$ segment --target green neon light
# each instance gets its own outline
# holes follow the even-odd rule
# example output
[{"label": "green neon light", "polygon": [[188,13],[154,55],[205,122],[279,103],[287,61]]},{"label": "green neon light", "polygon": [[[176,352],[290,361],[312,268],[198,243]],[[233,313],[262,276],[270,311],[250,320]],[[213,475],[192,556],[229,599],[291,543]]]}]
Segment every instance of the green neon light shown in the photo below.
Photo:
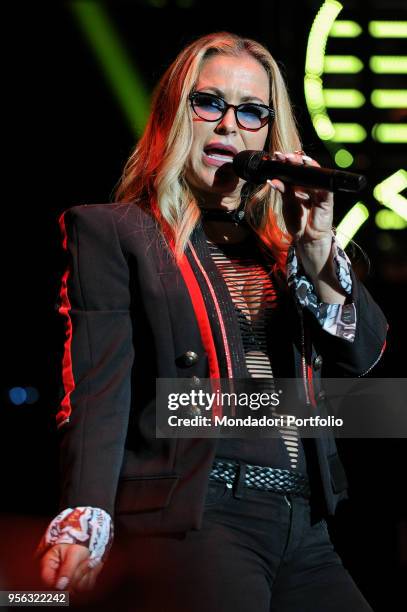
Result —
[{"label": "green neon light", "polygon": [[368,25],[368,29],[371,36],[377,38],[407,38],[407,21],[371,21]]},{"label": "green neon light", "polygon": [[125,114],[133,132],[138,137],[143,132],[148,116],[150,102],[141,79],[122,45],[119,37],[101,3],[92,1],[74,1],[70,6],[91,47]]},{"label": "green neon light", "polygon": [[394,194],[391,199],[384,203],[384,205],[391,209],[401,217],[407,221],[407,199],[399,194]]},{"label": "green neon light", "polygon": [[305,88],[305,94],[307,102],[307,105],[310,111],[321,112],[325,110],[325,105],[322,86],[322,82],[320,78],[310,75],[306,75],[304,80]]},{"label": "green neon light", "polygon": [[366,131],[363,126],[357,123],[333,123],[334,131],[335,129],[332,139],[334,142],[349,143],[359,143],[365,140],[367,136]]},{"label": "green neon light", "polygon": [[362,31],[362,29],[358,23],[354,21],[344,20],[337,20],[332,26],[329,33],[329,37],[350,38],[354,38],[360,35]]},{"label": "green neon light", "polygon": [[371,71],[378,74],[388,74],[392,73],[397,74],[403,74],[407,73],[407,56],[372,56],[369,62],[369,66]]},{"label": "green neon light", "polygon": [[[335,0],[325,0],[314,20],[309,35],[306,56],[304,87],[306,101],[313,125],[320,139],[330,143],[328,147],[335,157],[335,163],[340,167],[349,167],[353,162],[353,155],[344,148],[336,149],[334,143],[361,143],[367,138],[366,129],[359,123],[332,122],[328,114],[328,108],[360,108],[366,101],[362,93],[356,89],[323,89],[322,74],[356,74],[364,68],[363,62],[357,56],[325,55],[326,44],[329,36],[341,38],[355,38],[363,32],[361,26],[357,22],[336,20],[343,6]],[[357,202],[338,225],[338,239],[344,248],[369,217],[369,212],[363,202]],[[405,68],[404,56],[388,56],[397,59],[393,63],[384,56],[374,56],[369,63],[372,72],[404,73]],[[379,141],[394,141],[401,142],[404,137],[403,124],[376,124],[372,130],[372,135]],[[369,29],[372,36],[400,37],[405,35],[402,22],[370,22]],[[376,90],[371,97],[372,104],[388,102],[397,103],[397,108],[405,105],[404,92],[388,90],[383,95],[383,90]],[[402,218],[407,209],[407,200],[393,190],[391,198],[382,203],[390,208]],[[395,128],[399,132],[396,139]]]},{"label": "green neon light", "polygon": [[372,138],[378,142],[385,143],[407,143],[407,123],[380,123],[374,125],[372,129]]},{"label": "green neon light", "polygon": [[400,194],[400,192],[407,188],[407,171],[402,169],[401,169],[396,172],[380,183],[373,189],[373,194],[377,201],[392,210],[405,220],[407,220],[407,199]]},{"label": "green neon light", "polygon": [[377,108],[403,108],[407,107],[407,90],[381,89],[377,89],[372,91],[371,96],[371,104]]},{"label": "green neon light", "polygon": [[323,69],[324,73],[340,73],[355,74],[361,72],[364,66],[363,62],[359,58],[355,56],[349,55],[325,55],[324,60],[324,64]]},{"label": "green neon light", "polygon": [[310,31],[307,48],[305,69],[306,73],[316,76],[321,76],[324,69],[324,58],[327,39],[332,26],[337,16],[342,9],[342,5],[335,0],[326,0],[318,12],[315,18]]},{"label": "green neon light", "polygon": [[376,213],[375,220],[376,224],[380,229],[387,230],[401,230],[407,228],[407,221],[400,217],[398,214],[391,210],[381,210]]},{"label": "green neon light", "polygon": [[334,126],[327,115],[321,113],[314,116],[313,124],[316,131],[319,137],[323,140],[332,140],[335,134],[335,130]]},{"label": "green neon light", "polygon": [[407,188],[407,171],[402,169],[401,169],[396,172],[380,183],[375,189],[381,196],[384,201],[391,196],[393,192],[399,192],[406,188]]},{"label": "green neon light", "polygon": [[358,202],[351,208],[336,228],[336,236],[342,248],[344,249],[363,224],[369,218],[369,211],[363,202]]},{"label": "green neon light", "polygon": [[329,89],[325,88],[323,92],[326,107],[331,108],[359,108],[365,104],[365,98],[359,90],[353,89]]},{"label": "green neon light", "polygon": [[314,128],[320,139],[325,140],[330,140],[334,135],[335,131],[327,112],[322,83],[321,76],[324,70],[325,62],[324,63],[325,50],[328,36],[337,16],[342,9],[342,5],[335,0],[325,0],[315,18],[311,28],[308,40],[306,55],[304,86],[304,92],[307,105]]},{"label": "green neon light", "polygon": [[335,162],[338,166],[342,168],[346,168],[352,165],[354,159],[351,153],[348,151],[344,149],[340,149],[336,152],[335,157]]},{"label": "green neon light", "polygon": [[377,185],[374,191],[374,196],[382,203],[391,197],[393,193],[402,191],[403,189],[407,188],[407,171],[400,169]]}]

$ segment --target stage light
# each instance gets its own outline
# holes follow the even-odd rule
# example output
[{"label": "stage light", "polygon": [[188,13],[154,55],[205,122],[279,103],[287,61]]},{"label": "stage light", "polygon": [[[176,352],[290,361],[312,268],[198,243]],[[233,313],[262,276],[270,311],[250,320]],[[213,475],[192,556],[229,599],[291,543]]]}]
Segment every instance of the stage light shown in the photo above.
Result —
[{"label": "stage light", "polygon": [[383,143],[407,143],[407,123],[378,123],[373,126],[372,131],[372,138],[377,141]]},{"label": "stage light", "polygon": [[335,157],[335,162],[339,167],[344,168],[351,166],[354,160],[354,159],[350,152],[349,152],[345,149],[340,149],[336,152]]},{"label": "stage light", "polygon": [[380,183],[373,189],[373,194],[377,201],[392,210],[405,220],[407,220],[407,199],[402,196],[400,192],[407,188],[407,171],[401,169],[396,172]]},{"label": "stage light", "polygon": [[322,91],[322,82],[320,78],[315,76],[310,75],[306,75],[305,80],[305,95],[308,107],[312,111],[319,112],[324,109],[324,99]]},{"label": "stage light", "polygon": [[335,131],[331,139],[335,142],[352,143],[359,143],[365,140],[367,135],[366,131],[363,126],[357,123],[332,123]]},{"label": "stage light", "polygon": [[377,212],[375,218],[376,226],[383,230],[401,230],[407,228],[407,221],[391,210],[384,209]]},{"label": "stage light", "polygon": [[352,239],[359,229],[368,218],[369,216],[369,211],[363,202],[358,202],[351,208],[336,228],[336,236],[340,245],[344,249]]},{"label": "stage light", "polygon": [[306,55],[304,86],[304,92],[306,101],[314,128],[319,137],[323,140],[331,140],[335,134],[335,130],[326,110],[326,106],[323,91],[322,81],[320,77],[324,71],[324,63],[325,49],[329,33],[336,18],[342,8],[341,4],[335,0],[326,0],[318,12],[312,25],[309,36]]},{"label": "stage light", "polygon": [[371,104],[377,108],[407,108],[407,90],[385,89],[374,89],[371,94]]},{"label": "stage light", "polygon": [[[394,76],[407,73],[407,55],[381,55],[383,47],[379,38],[403,38],[407,36],[407,21],[397,21],[373,20],[368,23],[368,34],[363,41],[355,42],[352,47],[353,55],[343,55],[344,44],[334,39],[355,39],[362,34],[362,26],[355,21],[337,19],[344,5],[336,0],[325,0],[317,13],[310,29],[306,55],[304,86],[305,98],[313,126],[319,138],[325,143],[337,166],[346,168],[357,162],[366,167],[378,164],[377,146],[370,148],[372,142],[389,145],[407,142],[407,123],[397,123],[403,116],[399,109],[407,108],[407,92]],[[406,200],[393,184],[383,180],[373,193],[376,199],[390,210],[391,216],[379,216],[378,220],[398,226],[405,222]],[[353,236],[369,214],[365,205],[361,204],[352,208],[343,220],[347,237]],[[387,147],[382,154],[387,161],[394,152],[395,159],[401,156],[401,149]],[[368,80],[359,76],[365,67],[364,62],[358,56],[358,52],[365,57],[371,72]],[[392,75],[387,84],[381,75]],[[365,91],[366,83],[372,83],[371,91]],[[390,53],[394,53],[394,47],[385,47]],[[335,75],[344,75],[341,79]],[[338,50],[338,55],[331,50]]]},{"label": "stage light", "polygon": [[25,402],[27,398],[27,394],[25,389],[21,387],[14,387],[9,390],[9,398],[11,402],[15,405],[21,405]]},{"label": "stage light", "polygon": [[358,73],[364,68],[364,64],[358,57],[351,55],[325,55],[324,59],[323,72],[326,73],[332,73],[353,74]]},{"label": "stage light", "polygon": [[371,71],[378,74],[403,74],[407,73],[407,56],[376,56],[371,57],[369,61],[369,66]]},{"label": "stage light", "polygon": [[359,24],[354,21],[348,20],[338,20],[333,23],[331,28],[329,32],[329,37],[348,38],[353,38],[357,37],[361,34],[362,30]]},{"label": "stage light", "polygon": [[365,98],[359,90],[353,89],[331,89],[323,88],[323,94],[326,107],[331,108],[359,108],[365,104]]},{"label": "stage light", "polygon": [[319,136],[323,140],[331,140],[333,136],[334,132],[334,127],[332,123],[329,119],[325,114],[322,113],[314,116],[314,126]]},{"label": "stage light", "polygon": [[324,61],[325,49],[328,36],[334,22],[342,7],[340,3],[335,0],[326,0],[318,12],[312,25],[309,36],[306,57],[305,73],[310,75],[319,76],[323,73],[324,67]]},{"label": "stage light", "polygon": [[324,89],[321,77],[326,65],[332,67],[336,64],[336,68],[345,63],[348,69],[352,65],[355,72],[363,67],[362,63],[356,56],[329,56],[326,63],[325,52],[328,35],[354,37],[360,34],[361,28],[356,22],[348,21],[336,21],[336,17],[343,8],[341,3],[334,0],[325,0],[317,14],[311,27],[308,42],[306,56],[304,86],[305,97],[315,131],[321,140],[334,143],[359,143],[366,139],[367,134],[363,126],[357,123],[332,122],[327,111],[328,107],[343,108],[359,108],[366,102],[362,93],[356,89]]},{"label": "stage light", "polygon": [[140,136],[144,129],[148,116],[150,101],[140,76],[125,50],[118,35],[101,3],[95,2],[73,2],[69,5],[75,16],[95,54],[106,77],[109,82],[136,137]]},{"label": "stage light", "polygon": [[407,21],[380,21],[378,20],[369,22],[368,27],[369,32],[372,37],[379,38],[407,38]]}]

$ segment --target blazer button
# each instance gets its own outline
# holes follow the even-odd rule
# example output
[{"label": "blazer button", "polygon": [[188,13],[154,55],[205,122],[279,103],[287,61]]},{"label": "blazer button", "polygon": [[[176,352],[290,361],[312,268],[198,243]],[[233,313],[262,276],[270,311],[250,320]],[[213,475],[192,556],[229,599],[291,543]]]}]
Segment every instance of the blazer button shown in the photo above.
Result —
[{"label": "blazer button", "polygon": [[185,366],[191,366],[198,362],[198,355],[193,351],[187,351],[182,357],[183,362]]},{"label": "blazer button", "polygon": [[314,359],[313,364],[313,366],[315,370],[319,370],[322,366],[323,362],[323,359],[321,355],[317,355]]},{"label": "blazer button", "polygon": [[322,401],[326,399],[326,394],[324,390],[322,390],[318,393],[317,398],[318,400]]}]

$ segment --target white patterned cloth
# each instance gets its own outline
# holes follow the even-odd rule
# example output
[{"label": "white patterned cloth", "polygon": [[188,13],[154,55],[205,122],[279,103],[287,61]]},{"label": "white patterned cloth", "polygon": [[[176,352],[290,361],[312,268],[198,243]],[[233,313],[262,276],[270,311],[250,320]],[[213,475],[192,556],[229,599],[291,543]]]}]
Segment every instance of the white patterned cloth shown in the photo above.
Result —
[{"label": "white patterned cloth", "polygon": [[88,548],[90,554],[88,562],[88,567],[94,567],[105,560],[112,545],[114,532],[113,522],[109,514],[105,511],[99,508],[80,506],[82,507],[69,508],[65,509],[54,518],[49,525],[36,550],[35,556],[42,556],[52,545],[66,543],[83,545]]},{"label": "white patterned cloth", "polygon": [[[323,329],[331,334],[353,342],[356,334],[356,307],[354,302],[342,304],[329,304],[320,302],[312,282],[306,275],[296,253],[295,244],[289,247],[287,262],[287,283],[294,292],[300,305],[312,312]],[[335,266],[336,275],[344,291],[350,296],[352,292],[352,280],[350,270],[350,261],[333,234],[332,241],[332,255]]]}]

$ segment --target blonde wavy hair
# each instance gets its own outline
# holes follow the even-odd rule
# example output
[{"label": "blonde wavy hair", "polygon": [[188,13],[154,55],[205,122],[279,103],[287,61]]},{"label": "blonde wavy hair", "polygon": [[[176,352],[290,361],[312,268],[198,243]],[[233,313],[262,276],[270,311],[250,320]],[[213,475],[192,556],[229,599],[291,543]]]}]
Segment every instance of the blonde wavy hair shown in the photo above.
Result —
[{"label": "blonde wavy hair", "polygon": [[[265,69],[269,77],[271,94],[269,103],[276,111],[276,116],[269,129],[265,147],[268,152],[280,151],[287,152],[301,149],[301,144],[286,87],[278,66],[268,50],[258,42],[223,31],[202,36],[183,49],[166,71],[154,89],[151,112],[144,132],[127,162],[115,193],[115,199],[119,202],[132,202],[150,211],[156,219],[166,242],[177,261],[182,257],[192,232],[201,217],[199,207],[185,179],[185,170],[193,139],[192,114],[188,97],[193,90],[205,60],[216,54],[238,57],[242,54],[247,54],[257,60]],[[287,233],[282,213],[282,196],[267,184],[257,185],[246,183],[243,190],[246,194],[245,218],[260,239],[262,245],[270,249],[279,266],[284,267],[288,247],[291,241]]]}]

